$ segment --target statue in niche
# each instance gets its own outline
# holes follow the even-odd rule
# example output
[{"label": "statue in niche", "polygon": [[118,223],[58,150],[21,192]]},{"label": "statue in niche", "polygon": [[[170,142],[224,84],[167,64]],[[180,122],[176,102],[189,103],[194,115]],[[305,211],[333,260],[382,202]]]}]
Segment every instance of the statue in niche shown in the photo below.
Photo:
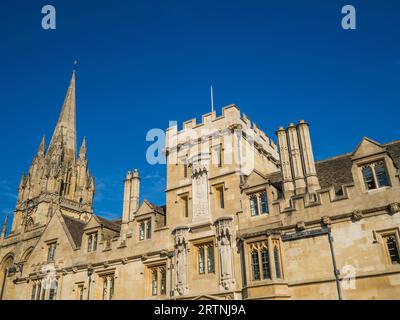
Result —
[{"label": "statue in niche", "polygon": [[187,246],[185,238],[186,232],[189,230],[185,228],[185,229],[176,230],[175,237],[175,250],[176,262],[175,260],[176,274],[177,281],[176,288],[177,292],[181,295],[185,294],[187,291],[187,277],[186,273],[187,263]]},{"label": "statue in niche", "polygon": [[231,289],[234,283],[233,277],[232,266],[232,251],[231,224],[232,218],[225,218],[227,219],[218,220],[216,223],[216,227],[218,243],[219,250],[220,264],[220,283],[222,287],[226,290]]}]

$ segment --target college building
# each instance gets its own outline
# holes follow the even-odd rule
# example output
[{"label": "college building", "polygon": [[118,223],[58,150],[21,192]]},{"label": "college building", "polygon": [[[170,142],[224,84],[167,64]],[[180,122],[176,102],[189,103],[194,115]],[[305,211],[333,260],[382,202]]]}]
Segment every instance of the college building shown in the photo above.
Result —
[{"label": "college building", "polygon": [[165,203],[155,204],[146,199],[140,200],[140,170],[128,171],[124,180],[123,209],[119,219],[107,220],[93,212],[95,181],[89,170],[86,139],[77,147],[76,136],[75,71],[74,72],[52,137],[48,145],[43,137],[27,173],[21,176],[11,230],[7,230],[8,220],[4,221],[0,237],[0,299],[39,300],[189,299],[400,299],[400,169],[400,141],[380,143],[366,137],[348,153],[320,161],[314,161],[309,124],[302,120],[276,130],[276,143],[234,105],[225,106],[219,116],[213,111],[202,116],[200,123],[193,119],[167,129],[164,153],[167,162]]}]

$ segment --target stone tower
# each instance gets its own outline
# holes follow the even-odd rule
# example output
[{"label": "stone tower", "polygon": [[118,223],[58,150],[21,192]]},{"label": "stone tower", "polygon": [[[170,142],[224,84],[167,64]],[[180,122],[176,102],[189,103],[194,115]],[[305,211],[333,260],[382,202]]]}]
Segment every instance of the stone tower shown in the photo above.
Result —
[{"label": "stone tower", "polygon": [[90,174],[88,168],[86,140],[84,137],[78,156],[76,145],[76,112],[75,89],[75,72],[74,70],[59,118],[49,145],[46,152],[46,144],[44,136],[39,146],[38,150],[31,163],[28,173],[22,175],[18,190],[18,198],[11,233],[23,232],[27,229],[46,224],[57,209],[63,213],[79,219],[87,219],[92,212],[93,197],[95,192],[94,179]]}]

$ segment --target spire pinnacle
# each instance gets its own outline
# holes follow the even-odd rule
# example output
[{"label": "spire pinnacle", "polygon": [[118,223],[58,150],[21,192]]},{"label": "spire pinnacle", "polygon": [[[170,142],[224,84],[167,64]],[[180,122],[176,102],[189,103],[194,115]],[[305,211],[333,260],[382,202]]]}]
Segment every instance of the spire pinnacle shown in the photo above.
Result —
[{"label": "spire pinnacle", "polygon": [[41,141],[41,142],[38,149],[38,155],[44,155],[45,153],[45,135],[43,135]]},{"label": "spire pinnacle", "polygon": [[86,157],[87,150],[86,143],[86,137],[84,137],[80,148],[79,154],[79,158],[81,159],[85,159]]},{"label": "spire pinnacle", "polygon": [[8,218],[9,214],[7,213],[4,220],[2,228],[0,237],[3,238],[5,238],[7,232]]},{"label": "spire pinnacle", "polygon": [[76,110],[75,87],[75,71],[74,69],[68,90],[66,94],[65,98],[59,118],[55,129],[49,145],[49,151],[52,146],[56,144],[56,141],[60,136],[64,143],[63,147],[69,157],[76,158]]}]

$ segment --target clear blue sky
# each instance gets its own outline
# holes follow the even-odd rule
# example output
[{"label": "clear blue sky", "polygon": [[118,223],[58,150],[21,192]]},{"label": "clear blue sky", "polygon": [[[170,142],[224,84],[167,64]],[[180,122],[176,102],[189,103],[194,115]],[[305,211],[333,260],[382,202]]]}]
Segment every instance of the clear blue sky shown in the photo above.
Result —
[{"label": "clear blue sky", "polygon": [[[97,185],[95,212],[108,217],[119,216],[122,208],[122,182],[127,170],[137,167],[142,175],[141,195],[159,204],[164,204],[165,167],[147,165],[145,157],[147,131],[152,128],[167,128],[169,120],[183,121],[210,111],[209,90],[211,82],[215,89],[215,101],[219,115],[222,106],[235,103],[273,138],[277,127],[305,118],[310,123],[315,156],[320,159],[352,151],[364,134],[382,143],[399,139],[400,1],[358,1],[284,0],[278,1],[226,0],[92,1],[17,1],[3,0],[0,4],[1,73],[0,82],[0,219],[15,208],[16,192],[21,174],[27,170],[43,134],[50,138],[70,79],[73,59],[79,59],[77,79],[77,125],[79,144],[83,136],[87,135],[89,164]],[[57,30],[47,32],[41,28],[41,9],[44,4],[54,4],[57,11]],[[357,31],[344,31],[341,27],[341,7],[352,3],[357,9]]]}]

